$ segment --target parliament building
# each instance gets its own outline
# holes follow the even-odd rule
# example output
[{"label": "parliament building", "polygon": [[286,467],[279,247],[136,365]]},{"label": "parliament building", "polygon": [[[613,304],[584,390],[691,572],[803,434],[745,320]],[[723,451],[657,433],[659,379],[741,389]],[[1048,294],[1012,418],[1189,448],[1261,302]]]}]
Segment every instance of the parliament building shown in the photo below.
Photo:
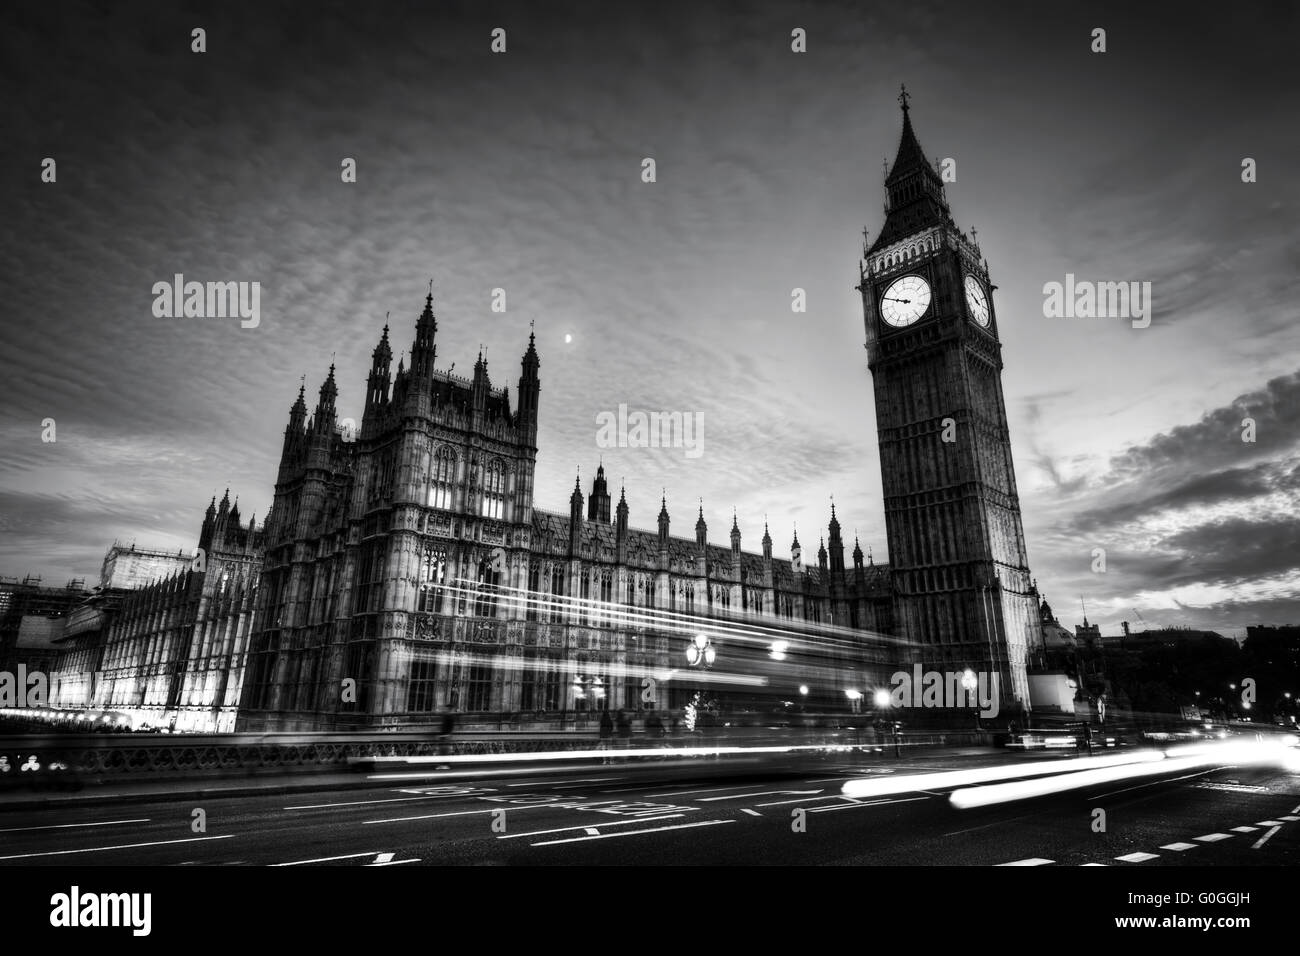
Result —
[{"label": "parliament building", "polygon": [[585,493],[576,481],[565,514],[534,505],[542,362],[530,333],[515,391],[493,385],[481,353],[469,378],[440,369],[432,287],[416,320],[409,356],[394,367],[387,325],[372,353],[360,426],[340,417],[333,365],[309,410],[304,385],[289,411],[271,509],[262,526],[245,525],[225,498],[205,514],[197,557],[173,568],[144,567],[148,586],[115,571],[69,622],[58,669],[78,706],[106,708],[180,730],[290,731],[427,726],[454,712],[461,727],[554,729],[583,723],[599,709],[679,710],[692,701],[739,719],[790,707],[813,712],[863,712],[898,669],[997,674],[1002,709],[1029,707],[1028,662],[1043,640],[1037,590],[1030,576],[1002,392],[1000,327],[987,260],[951,217],[942,179],[916,140],[904,91],[902,135],[886,181],[886,218],[874,243],[864,243],[858,271],[880,452],[889,565],[866,560],[856,539],[849,553],[833,505],[815,560],[804,561],[797,537],[780,557],[766,528],[758,550],[745,550],[734,511],[727,546],[711,544],[702,504],[675,535],[668,500],[631,503],[610,488],[600,466]]},{"label": "parliament building", "polygon": [[[689,536],[674,534],[667,499],[660,500],[654,530],[636,529],[622,489],[616,503],[600,467],[586,495],[576,482],[567,514],[534,506],[534,477],[541,396],[540,357],[530,334],[515,394],[493,384],[481,353],[468,379],[439,369],[432,289],[415,324],[409,367],[400,361],[394,374],[387,325],[373,351],[360,429],[340,427],[333,365],[310,412],[302,389],[289,412],[272,508],[264,527],[265,551],[238,725],[241,730],[337,729],[430,723],[443,711],[532,726],[553,726],[600,708],[679,708],[701,684],[684,660],[701,630],[722,656],[717,671],[748,676],[775,701],[813,693],[812,705],[830,707],[884,685],[899,666],[996,672],[1005,705],[1028,705],[1027,663],[1041,639],[1037,595],[1028,568],[1001,384],[1001,349],[987,263],[951,217],[941,178],[916,141],[904,93],[901,143],[887,178],[888,214],[876,241],[864,246],[859,276],[878,426],[890,566],[866,561],[857,541],[849,556],[833,506],[816,562],[803,568],[798,540],[779,558],[766,528],[760,551],[745,551],[734,515],[728,547],[710,544],[702,506]],[[751,705],[741,688],[718,686],[718,698]]]}]

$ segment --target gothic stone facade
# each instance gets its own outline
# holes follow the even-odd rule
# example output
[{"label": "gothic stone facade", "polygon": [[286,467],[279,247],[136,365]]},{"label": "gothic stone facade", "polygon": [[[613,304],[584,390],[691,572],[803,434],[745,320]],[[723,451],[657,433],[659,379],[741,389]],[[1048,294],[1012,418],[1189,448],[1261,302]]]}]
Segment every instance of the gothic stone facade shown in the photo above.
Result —
[{"label": "gothic stone facade", "polygon": [[[465,715],[459,725],[555,727],[598,708],[679,708],[696,685],[670,675],[684,669],[685,646],[708,620],[718,641],[749,627],[719,672],[748,668],[777,696],[797,696],[801,680],[844,706],[845,679],[880,687],[894,667],[898,649],[883,637],[895,627],[888,568],[864,562],[860,546],[846,569],[839,524],[832,513],[829,551],[823,544],[817,566],[802,570],[772,556],[771,536],[765,533],[761,555],[743,551],[734,518],[730,549],[709,544],[701,507],[693,539],[672,536],[666,501],[661,501],[656,532],[633,529],[624,495],[612,511],[603,469],[597,470],[588,509],[576,484],[565,516],[532,506],[541,366],[532,335],[522,360],[516,407],[491,383],[481,354],[470,380],[435,369],[437,323],[430,293],[417,323],[409,369],[401,362],[393,378],[387,326],[373,354],[362,423],[356,435],[338,425],[333,366],[309,420],[302,390],[291,409],[266,537],[266,552],[239,726],[241,730],[337,729],[434,724],[444,709]],[[771,643],[756,634],[804,633],[819,652],[799,662],[765,665]],[[657,683],[653,700],[646,702],[647,677]]]},{"label": "gothic stone facade", "polygon": [[218,507],[215,498],[206,511],[199,538],[199,553],[186,557],[188,567],[136,588],[113,587],[107,559],[105,579],[97,593],[68,616],[54,679],[60,688],[59,708],[107,712],[110,718],[126,717],[133,726],[169,727],[181,731],[222,733],[234,730],[254,612],[262,555],[262,534],[253,518],[243,526],[237,504],[231,506],[228,491]]}]

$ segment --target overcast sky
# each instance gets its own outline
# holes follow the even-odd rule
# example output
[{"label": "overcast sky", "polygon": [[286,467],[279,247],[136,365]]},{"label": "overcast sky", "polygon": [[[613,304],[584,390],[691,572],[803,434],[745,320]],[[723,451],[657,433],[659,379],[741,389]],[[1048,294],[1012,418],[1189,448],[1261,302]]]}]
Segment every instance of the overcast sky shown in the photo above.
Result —
[{"label": "overcast sky", "polygon": [[[310,401],[335,360],[341,414],[360,418],[370,354],[390,314],[394,351],[409,349],[430,276],[435,279],[439,366],[468,374],[482,343],[493,383],[515,393],[530,320],[536,320],[542,384],[536,505],[563,512],[579,466],[586,490],[600,453],[614,485],[625,478],[633,525],[652,529],[664,486],[676,534],[690,535],[700,497],[714,542],[725,543],[734,505],[747,549],[758,550],[765,514],[782,557],[795,527],[814,550],[834,495],[841,523],[882,561],[886,553],[875,422],[856,283],[862,231],[882,225],[882,159],[893,159],[901,127],[897,88],[907,83],[916,131],[928,155],[957,161],[948,197],[959,225],[976,227],[996,285],[1008,413],[1032,571],[1066,624],[1087,613],[1112,633],[1122,619],[1238,630],[1249,623],[1300,623],[1300,154],[1294,4],[1160,5],[916,3],[606,4],[93,4],[14,2],[3,11],[3,348],[0,352],[0,574],[94,579],[109,543],[192,549],[207,500],[228,486],[246,516],[268,510],[286,415],[305,374]],[[1085,279],[1150,281],[1156,310],[1146,330],[1117,319],[1045,319],[1042,286],[1069,273]],[[261,325],[220,318],[155,318],[152,286],[180,272],[189,280],[261,282]],[[596,448],[596,415],[619,407],[702,414],[704,451]],[[489,52],[492,28],[506,29],[507,53]],[[1241,182],[1242,158],[1258,161],[1258,183]],[[191,53],[192,28],[207,29],[207,53]],[[356,158],[357,183],[341,183],[342,158]],[[1092,28],[1106,28],[1107,52],[1090,52]],[[41,183],[43,158],[57,159],[57,182]],[[808,312],[791,313],[793,288],[806,289]],[[807,30],[807,53],[790,51],[793,28]],[[643,158],[656,159],[657,183],[641,182]],[[1257,420],[1257,442],[1240,440],[1245,416]],[[57,441],[41,442],[42,419],[56,419]],[[490,311],[495,287],[506,289],[507,312]],[[1107,573],[1091,572],[1097,547],[1107,549]]]}]

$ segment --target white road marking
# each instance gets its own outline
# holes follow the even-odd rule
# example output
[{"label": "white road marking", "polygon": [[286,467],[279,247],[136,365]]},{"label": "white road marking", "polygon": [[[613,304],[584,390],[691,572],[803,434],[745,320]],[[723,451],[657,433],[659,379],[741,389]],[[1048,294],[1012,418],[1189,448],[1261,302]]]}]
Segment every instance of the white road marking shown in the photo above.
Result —
[{"label": "white road marking", "polygon": [[[389,823],[418,821],[422,820],[443,818],[490,813],[494,812],[493,807],[488,809],[463,811],[398,818],[363,821],[363,825],[369,825]],[[526,805],[513,807],[510,809],[517,811],[535,808],[543,805]]]},{"label": "white road marking", "polygon": [[1213,772],[1219,768],[1212,768],[1178,777],[1158,780],[1088,797],[1086,799],[1095,800],[1143,788],[1176,782],[1182,780],[1204,775]]},{"label": "white road marking", "polygon": [[827,800],[838,800],[843,799],[843,794],[832,794],[824,796],[813,796],[788,800],[763,803],[755,806],[762,807],[766,807],[808,803]]},{"label": "white road marking", "polygon": [[[657,797],[680,796],[704,793],[720,793],[724,791],[744,789],[745,784],[703,789],[687,790],[681,790],[658,793],[651,793],[644,795],[648,797]],[[804,780],[800,782],[807,784],[823,782],[840,782],[842,777],[830,777]]]},{"label": "white road marking", "polygon": [[104,847],[100,847],[18,854],[0,857],[0,860],[19,859],[118,850],[187,843],[232,838],[234,834],[202,837]]},{"label": "white road marking", "polygon": [[1263,844],[1277,832],[1281,829],[1281,825],[1274,827],[1266,832],[1263,836],[1252,845],[1252,849],[1257,849],[1261,848]]},{"label": "white road marking", "polygon": [[1278,820],[1289,822],[1300,822],[1300,818],[1294,815],[1280,816]]},{"label": "white road marking", "polygon": [[1300,805],[1298,805],[1290,812],[1293,814],[1300,814]]},{"label": "white road marking", "polygon": [[1240,826],[1232,828],[1234,832],[1241,833],[1251,833],[1257,831],[1259,827],[1245,826]]},{"label": "white road marking", "polygon": [[429,799],[436,796],[450,796],[448,795],[424,795],[420,796],[397,798],[389,798],[359,801],[285,807],[282,809],[289,811],[355,806],[396,802],[403,802]]},{"label": "white road marking", "polygon": [[755,810],[747,808],[742,808],[741,812],[754,816],[760,817],[763,815]]},{"label": "white road marking", "polygon": [[607,823],[589,824],[542,830],[497,835],[497,839],[507,839],[527,837],[579,830],[585,830],[589,832],[597,832],[597,828],[604,828],[685,817],[685,814],[680,813],[654,817],[633,819]]},{"label": "white road marking", "polygon": [[1050,864],[1055,862],[1049,859],[1039,858],[1029,858],[1027,859],[1001,864],[998,866],[1038,866]]},{"label": "white road marking", "polygon": [[808,812],[829,812],[860,807],[872,807],[881,805],[902,803],[929,799],[926,797],[914,797],[894,800],[882,800],[867,802],[862,802],[854,801],[837,806],[831,806],[819,808],[813,808]]},{"label": "white road marking", "polygon": [[1136,852],[1116,857],[1116,860],[1124,862],[1138,863],[1157,858],[1160,855],[1146,852]]},{"label": "white road marking", "polygon": [[269,865],[272,867],[279,867],[312,864],[364,857],[377,856],[377,851],[368,851],[370,852],[359,853],[323,858],[274,864]]},{"label": "white road marking", "polygon": [[1216,832],[1194,838],[1199,841],[1210,843],[1228,839],[1232,837],[1233,834]]},{"label": "white road marking", "polygon": [[1272,827],[1281,825],[1279,821],[1275,820],[1266,820],[1257,823],[1257,826],[1262,827]]},{"label": "white road marking", "polygon": [[364,865],[369,866],[381,866],[402,865],[408,863],[420,862],[419,858],[410,859],[397,861],[393,859],[396,854],[393,852],[378,853],[376,859],[371,863]]},{"label": "white road marking", "polygon": [[745,799],[753,797],[773,795],[805,795],[810,796],[822,793],[822,789],[814,790],[782,790],[752,793],[746,793],[715,797],[701,798],[695,802],[711,802],[724,800]]},{"label": "white road marking", "polygon": [[1003,820],[994,821],[989,823],[944,834],[945,837],[954,836],[977,831],[991,827],[1013,823],[1033,815],[1031,814],[1023,814],[1018,816]]},{"label": "white road marking", "polygon": [[9,833],[68,828],[92,827],[150,822],[149,818],[69,824],[0,829],[0,833]]},{"label": "white road marking", "polygon": [[1104,867],[1108,864],[1096,863],[1085,863],[1080,866],[1089,867]]},{"label": "white road marking", "polygon": [[608,834],[600,834],[593,836],[573,837],[559,840],[547,841],[531,844],[531,846],[545,846],[576,842],[634,836],[652,833],[735,823],[735,820],[715,820],[698,822],[673,826]]},{"label": "white road marking", "polygon": [[742,789],[744,785],[732,785],[734,786],[691,790],[656,793],[645,794],[648,797],[656,797],[679,796],[703,793],[715,793],[730,790]]},{"label": "white road marking", "polygon": [[1160,848],[1162,849],[1181,852],[1195,848],[1199,845],[1195,844],[1183,842],[1176,842],[1171,844],[1163,845]]}]

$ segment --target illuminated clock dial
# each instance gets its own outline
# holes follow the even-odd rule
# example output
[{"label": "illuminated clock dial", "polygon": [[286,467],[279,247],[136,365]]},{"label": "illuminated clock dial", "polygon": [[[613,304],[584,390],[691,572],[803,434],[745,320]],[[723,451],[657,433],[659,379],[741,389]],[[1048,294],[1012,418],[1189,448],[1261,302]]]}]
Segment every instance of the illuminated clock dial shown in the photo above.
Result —
[{"label": "illuminated clock dial", "polygon": [[990,311],[987,296],[981,283],[972,276],[967,276],[964,281],[964,285],[967,302],[971,315],[980,326],[987,328],[990,320]]},{"label": "illuminated clock dial", "polygon": [[902,328],[910,325],[922,317],[928,309],[931,299],[931,290],[929,285],[922,277],[915,275],[900,277],[888,287],[882,297],[880,308],[881,314],[885,322],[892,326]]}]

